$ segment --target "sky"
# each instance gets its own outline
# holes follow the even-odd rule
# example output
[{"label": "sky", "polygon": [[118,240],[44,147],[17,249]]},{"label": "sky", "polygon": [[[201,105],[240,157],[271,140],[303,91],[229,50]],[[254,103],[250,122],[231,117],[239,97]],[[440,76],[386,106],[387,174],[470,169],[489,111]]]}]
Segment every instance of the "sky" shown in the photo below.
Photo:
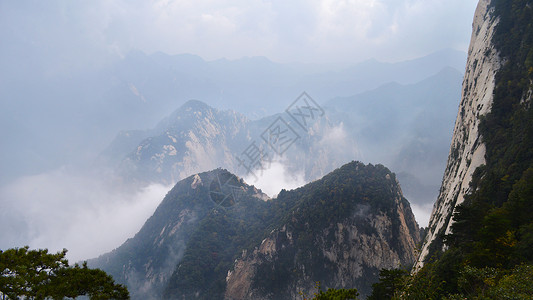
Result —
[{"label": "sky", "polygon": [[[382,61],[399,61],[420,57],[445,48],[466,51],[470,40],[471,25],[477,0],[210,0],[51,0],[47,1],[33,0],[0,0],[0,70],[10,70],[9,74],[0,71],[0,78],[7,85],[11,77],[24,78],[32,76],[32,72],[48,74],[53,79],[55,75],[101,67],[123,57],[132,50],[139,50],[149,54],[160,52],[171,54],[191,53],[210,60],[263,56],[280,63],[321,63],[344,64],[359,62],[372,58]],[[0,220],[7,214],[20,214],[23,225],[29,228],[24,238],[33,247],[48,247],[56,251],[66,247],[71,251],[70,258],[75,260],[93,257],[120,245],[126,238],[131,237],[151,214],[170,187],[155,185],[131,194],[124,194],[103,184],[104,180],[96,180],[91,176],[60,168],[43,173],[19,178],[8,186],[0,187]],[[283,165],[275,165],[258,184],[272,197],[283,188],[289,189],[304,184],[302,177],[287,177]],[[19,232],[0,231],[0,248],[21,236]],[[35,144],[50,142],[22,135],[19,139],[35,139]],[[430,211],[430,207],[413,207],[420,214]],[[100,235],[109,228],[117,229],[111,233]],[[9,103],[10,99],[1,98],[0,104]],[[427,223],[427,212],[421,223]],[[22,116],[22,125],[29,126]],[[51,201],[35,201],[46,198]]]},{"label": "sky", "polygon": [[0,0],[0,39],[14,44],[21,43],[38,47],[44,56],[62,58],[56,64],[72,67],[96,64],[117,56],[122,56],[134,49],[150,53],[161,51],[170,54],[192,53],[209,60],[224,58],[235,59],[247,56],[264,56],[276,62],[333,63],[356,62],[371,58],[387,61],[398,61],[421,56],[445,48],[451,48],[466,51],[469,43],[471,23],[477,0],[241,0],[91,0],[14,1]]}]

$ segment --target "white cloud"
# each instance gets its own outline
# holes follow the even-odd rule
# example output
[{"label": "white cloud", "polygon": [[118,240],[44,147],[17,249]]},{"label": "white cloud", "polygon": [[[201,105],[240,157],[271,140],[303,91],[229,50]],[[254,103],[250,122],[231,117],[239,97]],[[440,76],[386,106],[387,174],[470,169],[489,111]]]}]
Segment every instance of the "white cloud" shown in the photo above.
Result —
[{"label": "white cloud", "polygon": [[47,248],[52,251],[58,251],[64,248],[69,250],[68,257],[72,262],[95,257],[121,245],[126,239],[132,237],[153,213],[170,187],[159,185],[151,185],[138,191],[122,190],[115,188],[104,179],[97,179],[92,176],[75,174],[63,168],[50,172],[21,178],[0,190],[0,202],[4,208],[4,213],[10,214],[1,216],[4,228],[10,228],[9,232],[4,231],[0,240],[2,248],[28,246],[32,248]]},{"label": "white cloud", "polygon": [[431,203],[419,205],[420,204],[410,203],[412,211],[415,216],[416,220],[421,227],[426,227],[428,226],[430,217],[432,212],[433,206]]},{"label": "white cloud", "polygon": [[322,137],[319,142],[321,148],[327,150],[331,157],[339,159],[339,163],[350,161],[356,159],[361,159],[361,155],[355,141],[353,137],[349,136],[345,129],[345,125],[341,121],[341,123],[332,127],[325,127],[325,130],[320,134]]},{"label": "white cloud", "polygon": [[281,161],[274,161],[265,170],[256,172],[258,176],[256,177],[252,175],[245,177],[244,179],[248,184],[252,184],[271,197],[276,197],[282,189],[291,190],[302,186],[306,184],[303,173],[291,174]]},{"label": "white cloud", "polygon": [[320,142],[323,146],[329,145],[333,145],[336,147],[344,147],[348,141],[347,134],[344,128],[344,124],[342,122],[336,126],[332,127],[327,127],[324,133],[322,134],[322,138]]}]

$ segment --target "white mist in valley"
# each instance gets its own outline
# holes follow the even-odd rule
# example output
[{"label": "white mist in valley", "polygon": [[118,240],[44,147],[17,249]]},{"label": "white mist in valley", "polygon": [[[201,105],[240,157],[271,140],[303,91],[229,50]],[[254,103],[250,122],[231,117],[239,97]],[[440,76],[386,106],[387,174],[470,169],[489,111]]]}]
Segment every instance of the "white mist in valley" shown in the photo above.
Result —
[{"label": "white mist in valley", "polygon": [[411,209],[413,213],[415,216],[416,220],[420,227],[427,227],[429,223],[430,218],[433,207],[433,203],[421,204],[411,203]]},{"label": "white mist in valley", "polygon": [[50,172],[20,178],[0,190],[0,198],[4,199],[1,219],[2,231],[0,239],[1,243],[0,248],[28,246],[32,248],[47,248],[51,251],[59,251],[65,248],[69,251],[67,257],[72,262],[92,258],[116,248],[135,234],[152,214],[157,206],[171,187],[158,184],[153,184],[134,191],[114,186],[108,182],[109,178],[92,176],[64,168],[60,168]]},{"label": "white mist in valley", "polygon": [[269,166],[262,170],[255,171],[255,174],[249,174],[243,178],[246,182],[260,189],[270,197],[276,197],[282,189],[291,190],[302,186],[306,184],[303,173],[298,173],[294,174],[289,172],[286,166],[280,161],[273,161]]}]

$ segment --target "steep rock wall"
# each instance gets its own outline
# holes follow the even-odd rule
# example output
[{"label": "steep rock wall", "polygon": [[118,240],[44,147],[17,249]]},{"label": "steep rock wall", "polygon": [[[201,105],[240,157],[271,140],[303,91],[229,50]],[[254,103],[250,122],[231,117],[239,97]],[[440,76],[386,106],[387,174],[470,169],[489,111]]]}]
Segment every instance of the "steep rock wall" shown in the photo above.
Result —
[{"label": "steep rock wall", "polygon": [[462,96],[456,121],[447,164],[439,196],[434,206],[425,240],[418,260],[415,266],[415,270],[423,266],[425,260],[432,255],[434,250],[442,248],[442,235],[450,233],[452,221],[451,220],[455,207],[463,202],[465,195],[470,192],[470,184],[474,170],[485,163],[485,146],[482,142],[479,132],[480,117],[486,115],[491,109],[495,84],[495,76],[501,65],[501,61],[492,41],[498,19],[494,19],[491,15],[490,0],[480,0],[475,13],[473,24],[473,29],[463,85]]},{"label": "steep rock wall", "polygon": [[[376,204],[372,201],[356,204],[347,217],[336,221],[317,231],[312,229],[313,216],[296,213],[283,225],[273,230],[253,251],[243,251],[242,255],[234,263],[226,278],[226,288],[225,299],[301,299],[303,295],[312,295],[316,290],[315,282],[320,282],[323,288],[357,288],[361,295],[368,295],[380,269],[385,268],[394,268],[411,265],[416,261],[415,249],[420,240],[419,230],[408,203],[403,197],[397,181],[391,175],[386,175],[384,179],[388,181],[389,187],[387,193],[391,200],[391,205],[387,208],[376,209]],[[305,251],[307,235],[311,235],[313,251]]]}]

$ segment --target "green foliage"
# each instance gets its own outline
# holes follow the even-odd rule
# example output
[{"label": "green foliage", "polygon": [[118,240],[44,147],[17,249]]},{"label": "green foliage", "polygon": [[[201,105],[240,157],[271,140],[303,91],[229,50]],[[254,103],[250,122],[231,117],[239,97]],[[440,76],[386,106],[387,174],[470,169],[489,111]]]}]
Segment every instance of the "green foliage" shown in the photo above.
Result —
[{"label": "green foliage", "polygon": [[404,286],[396,293],[394,299],[400,298],[403,299],[438,299],[445,295],[456,293],[456,287],[461,263],[463,256],[457,249],[450,249],[436,260],[432,262],[428,262],[425,266],[414,275],[406,277]]},{"label": "green foliage", "polygon": [[335,289],[331,288],[324,292],[321,289],[316,296],[312,299],[315,300],[356,300],[359,294],[356,289]]},{"label": "green foliage", "polygon": [[521,265],[514,268],[510,274],[507,274],[502,277],[495,286],[491,287],[488,294],[490,298],[511,299],[531,299],[533,296],[533,265]]},{"label": "green foliage", "polygon": [[27,247],[0,251],[0,268],[1,272],[0,283],[0,294],[10,299],[18,299],[22,297],[29,299],[63,299],[67,297],[72,298],[85,295],[92,299],[129,299],[129,292],[124,286],[115,284],[112,278],[103,271],[98,269],[88,269],[86,262],[81,266],[77,264],[70,268],[65,257],[67,250],[53,254],[48,253],[47,249],[31,250]]},{"label": "green foliage", "polygon": [[461,276],[459,280],[459,289],[460,293],[451,295],[445,299],[531,299],[533,295],[533,265],[520,265],[508,271],[500,269],[492,268],[488,267],[484,268],[478,268],[467,266],[461,271]]},{"label": "green foliage", "polygon": [[356,300],[359,295],[357,289],[339,289],[329,288],[325,293],[321,287],[320,282],[316,282],[315,285],[318,291],[314,293],[313,298],[307,298],[309,297],[300,293],[301,296],[303,296],[303,300],[309,300],[307,299],[314,300]]},{"label": "green foliage", "polygon": [[436,263],[430,263],[416,274],[412,276],[405,273],[394,273],[398,270],[386,270],[383,277],[380,271],[380,282],[373,285],[374,289],[373,293],[368,299],[482,299],[532,299],[533,295],[533,265],[519,265],[510,270],[488,267],[482,268],[478,268],[467,265],[457,272],[458,276],[457,281],[457,290],[453,293],[445,288],[446,283],[442,275],[441,271],[435,269]]},{"label": "green foliage", "polygon": [[381,269],[379,275],[379,282],[372,285],[373,290],[371,295],[366,299],[373,300],[377,300],[392,299],[403,287],[405,283],[406,279],[409,274],[406,270],[400,269]]}]

